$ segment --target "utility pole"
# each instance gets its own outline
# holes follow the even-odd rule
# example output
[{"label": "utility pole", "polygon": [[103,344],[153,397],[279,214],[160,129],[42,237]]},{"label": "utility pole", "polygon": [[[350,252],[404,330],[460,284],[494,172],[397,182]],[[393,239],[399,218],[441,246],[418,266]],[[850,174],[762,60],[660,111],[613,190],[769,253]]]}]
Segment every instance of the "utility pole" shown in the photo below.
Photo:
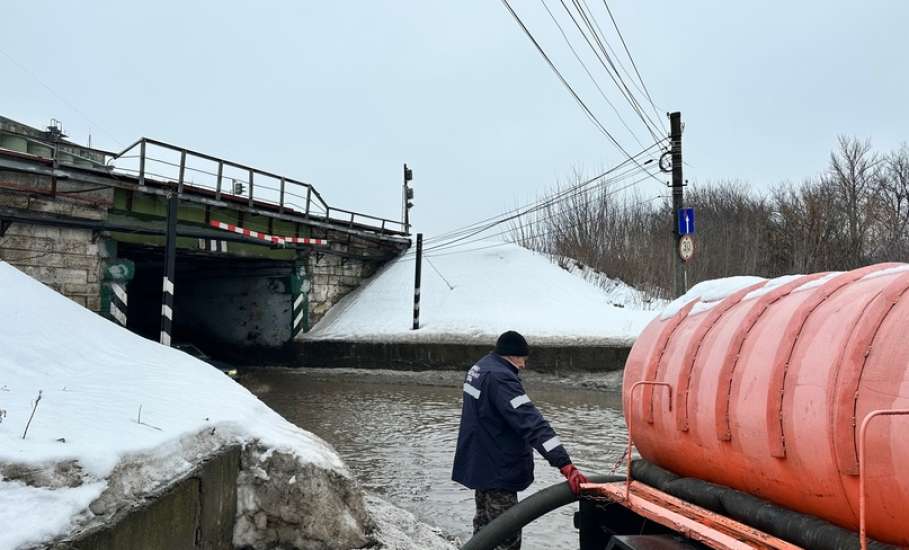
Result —
[{"label": "utility pole", "polygon": [[407,184],[413,179],[413,172],[405,162],[403,170],[403,187],[402,191],[403,195],[402,208],[402,216],[405,232],[406,234],[410,235],[410,223],[409,212],[413,205],[411,201],[414,195],[413,190],[414,189]]},{"label": "utility pole", "polygon": [[421,271],[423,240],[423,233],[417,233],[417,243],[415,273],[414,306],[413,304],[413,324],[412,329],[415,330],[419,329],[420,302],[421,284]]},{"label": "utility pole", "polygon": [[684,187],[682,149],[682,125],[680,112],[669,113],[670,123],[671,162],[672,180],[673,236],[673,293],[676,297],[681,295],[686,291],[685,266],[679,251],[679,245],[681,237],[679,219],[680,212],[684,205],[684,198],[683,193]]}]

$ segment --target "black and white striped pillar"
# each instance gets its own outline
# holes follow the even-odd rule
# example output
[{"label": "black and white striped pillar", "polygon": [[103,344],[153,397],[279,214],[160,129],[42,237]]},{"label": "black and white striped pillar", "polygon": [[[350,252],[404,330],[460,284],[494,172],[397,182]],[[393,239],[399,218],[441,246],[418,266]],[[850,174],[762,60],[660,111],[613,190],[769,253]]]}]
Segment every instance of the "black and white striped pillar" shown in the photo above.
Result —
[{"label": "black and white striped pillar", "polygon": [[171,346],[173,326],[174,282],[176,247],[176,233],[178,198],[178,192],[174,191],[169,195],[168,206],[167,229],[165,260],[162,294],[161,327],[160,343],[167,346]]},{"label": "black and white striped pillar", "polygon": [[306,290],[301,289],[301,291],[294,299],[292,311],[293,318],[292,325],[292,337],[297,335],[303,327],[303,322],[305,318],[305,309],[307,305],[306,294],[305,295]]},{"label": "black and white striped pillar", "polygon": [[109,283],[111,293],[108,308],[109,317],[114,320],[123,327],[127,327],[128,296],[125,284],[116,282]]},{"label": "black and white striped pillar", "polygon": [[415,286],[414,295],[413,318],[413,330],[419,329],[420,303],[421,273],[423,236],[422,233],[417,233],[417,240],[416,261],[415,272]]}]

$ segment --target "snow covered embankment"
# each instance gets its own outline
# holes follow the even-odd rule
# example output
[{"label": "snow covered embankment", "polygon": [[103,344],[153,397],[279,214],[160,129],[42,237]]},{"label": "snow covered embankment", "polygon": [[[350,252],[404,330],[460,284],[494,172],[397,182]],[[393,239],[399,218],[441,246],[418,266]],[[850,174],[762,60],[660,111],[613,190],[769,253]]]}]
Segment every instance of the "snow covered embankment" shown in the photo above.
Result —
[{"label": "snow covered embankment", "polygon": [[427,253],[422,270],[420,330],[411,330],[415,255],[408,253],[394,260],[362,286],[341,300],[304,338],[310,340],[489,344],[505,330],[517,330],[530,339],[532,345],[586,345],[629,346],[658,312],[652,310],[663,304],[651,304],[637,291],[620,282],[610,285],[588,273],[573,274],[555,264],[550,258],[512,244],[499,243],[490,249],[488,243],[480,242],[474,248],[437,256]]},{"label": "snow covered embankment", "polygon": [[121,511],[155,495],[207,458],[230,445],[243,445],[238,492],[238,515],[234,544],[256,548],[356,548],[370,542],[372,525],[361,490],[340,458],[326,442],[290,423],[216,369],[188,355],[127,332],[0,261],[0,421],[0,548],[27,547],[75,536],[81,530],[102,524]]}]

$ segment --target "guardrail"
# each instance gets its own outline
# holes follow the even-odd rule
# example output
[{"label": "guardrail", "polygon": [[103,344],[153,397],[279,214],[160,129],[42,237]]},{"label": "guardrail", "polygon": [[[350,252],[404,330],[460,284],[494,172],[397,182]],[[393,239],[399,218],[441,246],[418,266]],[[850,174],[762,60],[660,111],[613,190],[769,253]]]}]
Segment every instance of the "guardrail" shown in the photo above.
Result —
[{"label": "guardrail", "polygon": [[[278,213],[300,214],[306,217],[318,217],[332,223],[365,226],[384,232],[407,234],[405,226],[403,222],[330,206],[312,185],[305,182],[153,139],[143,137],[112,157],[111,162],[121,161],[111,165],[114,170],[136,175],[140,186],[146,185],[146,179],[174,183],[179,193],[184,191],[184,186],[200,187],[213,191],[216,201],[225,197],[246,201],[250,207],[264,203],[276,207]],[[132,167],[128,166],[129,161],[135,161]]]}]

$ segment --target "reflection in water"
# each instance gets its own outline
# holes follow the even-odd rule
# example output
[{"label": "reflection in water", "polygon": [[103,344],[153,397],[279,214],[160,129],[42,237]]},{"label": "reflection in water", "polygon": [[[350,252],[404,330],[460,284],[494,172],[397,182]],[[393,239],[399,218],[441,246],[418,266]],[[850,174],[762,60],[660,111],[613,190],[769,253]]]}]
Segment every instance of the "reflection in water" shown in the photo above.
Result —
[{"label": "reflection in water", "polygon": [[[390,383],[361,382],[352,374],[314,377],[304,371],[263,370],[250,373],[241,381],[265,402],[291,421],[323,438],[335,447],[365,488],[414,513],[420,518],[466,541],[470,535],[474,508],[473,493],[450,480],[462,398],[460,388],[417,385],[403,377]],[[527,391],[565,443],[574,463],[585,473],[608,473],[622,454],[626,433],[617,398],[609,394],[568,389],[537,391]],[[525,528],[523,549],[577,549],[577,534],[571,523],[577,505],[565,507],[542,518]],[[560,474],[535,453],[535,483],[519,497],[524,498],[549,485],[563,480]]]}]

